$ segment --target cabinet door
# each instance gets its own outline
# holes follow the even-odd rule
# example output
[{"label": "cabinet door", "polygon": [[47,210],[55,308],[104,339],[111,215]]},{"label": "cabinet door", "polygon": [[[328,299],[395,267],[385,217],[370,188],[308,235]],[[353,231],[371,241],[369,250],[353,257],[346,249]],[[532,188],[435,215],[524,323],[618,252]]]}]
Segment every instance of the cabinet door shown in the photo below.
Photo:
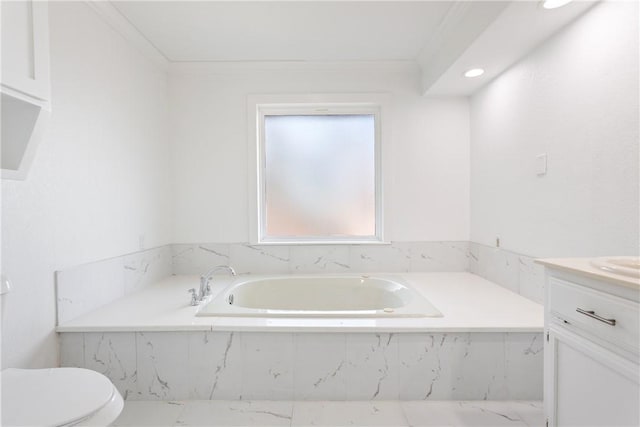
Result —
[{"label": "cabinet door", "polygon": [[548,406],[551,411],[549,415],[551,425],[561,427],[585,426],[596,427],[638,426],[640,421],[638,365],[561,327],[552,325],[549,330],[550,363],[546,379],[552,381],[550,391],[552,404]]},{"label": "cabinet door", "polygon": [[49,52],[48,5],[46,1],[19,0],[17,1],[2,1],[0,5],[1,23],[2,81],[3,90],[13,96],[19,97],[25,95],[41,101],[48,101],[50,97]]}]

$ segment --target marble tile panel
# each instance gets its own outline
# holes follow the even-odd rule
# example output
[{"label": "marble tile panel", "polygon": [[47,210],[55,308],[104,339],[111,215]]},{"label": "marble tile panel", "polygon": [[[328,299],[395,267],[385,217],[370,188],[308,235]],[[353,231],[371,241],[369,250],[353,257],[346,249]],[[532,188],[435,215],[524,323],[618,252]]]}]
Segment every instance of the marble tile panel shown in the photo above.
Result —
[{"label": "marble tile panel", "polygon": [[540,399],[542,395],[542,334],[528,333],[474,333],[430,334],[426,333],[376,334],[370,333],[330,334],[227,332],[184,332],[123,333],[61,333],[61,363],[65,366],[86,367],[106,374],[128,399],[147,400],[189,399],[352,400],[382,400],[389,399],[412,400],[469,399],[478,400],[517,399]]},{"label": "marble tile panel", "polygon": [[519,265],[518,256],[511,252],[497,248],[492,248],[485,246],[481,246],[479,253],[480,264],[479,275],[516,293],[519,293],[519,285],[518,281]]},{"label": "marble tile panel", "polygon": [[171,249],[170,245],[166,245],[160,247],[130,254],[123,257],[124,278],[124,292],[127,294],[136,291],[165,278],[172,274],[171,255]]},{"label": "marble tile panel", "polygon": [[401,400],[433,399],[477,399],[481,400],[503,398],[506,394],[504,350],[504,335],[499,333],[473,334],[460,333],[456,334],[399,334],[400,369],[399,378]]},{"label": "marble tile panel", "polygon": [[399,394],[398,375],[398,339],[397,334],[384,333],[376,334],[366,333],[362,334],[346,334],[346,366],[344,367],[347,381],[347,400],[384,400],[397,399]]},{"label": "marble tile panel", "polygon": [[467,271],[469,267],[469,247],[468,242],[414,242],[406,244],[410,247],[410,266],[409,270],[413,272],[458,272]]},{"label": "marble tile panel", "polygon": [[185,402],[184,409],[175,425],[179,426],[291,426],[293,403],[286,401],[228,401],[218,400],[216,401],[191,401]]},{"label": "marble tile panel", "polygon": [[399,334],[399,396],[400,400],[446,399],[452,394],[451,373],[447,368],[447,360],[443,360],[444,355],[452,352],[443,350],[450,346],[453,336],[444,334]]},{"label": "marble tile panel", "polygon": [[235,243],[230,245],[230,265],[235,269],[238,274],[266,274],[289,273],[290,254],[290,250],[289,246],[254,246],[243,243]]},{"label": "marble tile panel", "polygon": [[293,359],[294,355],[293,333],[259,333],[247,332],[242,334],[242,350],[243,364],[242,387],[241,399],[278,400],[293,400],[293,391],[294,377],[293,373],[294,363]]},{"label": "marble tile panel", "polygon": [[519,274],[518,278],[519,282],[519,289],[520,295],[540,304],[544,304],[545,273],[545,269],[542,265],[535,263],[534,258],[523,256],[518,256],[518,264]]},{"label": "marble tile panel", "polygon": [[346,369],[346,334],[317,334],[294,334],[295,343],[294,368],[294,394],[295,400],[346,400],[347,396],[346,389],[347,384]]},{"label": "marble tile panel", "polygon": [[543,345],[544,341],[542,333],[505,333],[506,370],[505,374],[508,381],[508,395],[509,399],[523,400],[540,400],[543,396]]},{"label": "marble tile panel", "polygon": [[241,398],[242,374],[242,356],[241,333],[235,332],[194,332],[189,335],[189,358],[188,369],[189,393],[188,398],[197,400],[210,399],[235,400]]},{"label": "marble tile panel", "polygon": [[189,360],[188,349],[190,336],[198,332],[137,332],[136,336],[137,364],[137,375],[139,396],[139,400],[178,400],[186,398],[189,394],[189,385],[188,364]]},{"label": "marble tile panel", "polygon": [[184,408],[184,402],[170,401],[126,401],[122,412],[112,425],[115,427],[172,427],[176,425],[179,416],[182,412]]},{"label": "marble tile panel", "polygon": [[468,271],[474,274],[480,275],[480,244],[473,242],[468,242],[468,260],[469,262]]},{"label": "marble tile panel", "polygon": [[542,304],[544,300],[545,275],[543,266],[535,263],[535,258],[530,257],[499,248],[490,247],[469,241],[469,271],[521,295],[535,302]]},{"label": "marble tile panel", "polygon": [[119,257],[87,264],[56,272],[56,288],[57,320],[59,324],[72,320],[125,295],[124,280],[123,258]]},{"label": "marble tile panel", "polygon": [[290,272],[303,274],[314,273],[348,273],[352,270],[349,264],[349,247],[344,245],[318,245],[314,246],[306,245],[292,245],[290,248]]},{"label": "marble tile panel", "polygon": [[136,346],[136,334],[132,332],[116,332],[112,333],[85,333],[85,360],[84,367],[102,373],[112,381],[124,399],[135,399],[141,396],[138,390],[137,373]]},{"label": "marble tile panel", "polygon": [[457,241],[436,241],[432,242],[397,242],[381,245],[283,245],[271,246],[242,243],[218,244],[171,244],[173,269],[173,274],[200,274],[211,266],[224,264],[233,266],[240,273],[250,274],[311,273],[375,272],[442,271],[467,271],[469,267],[469,242]]},{"label": "marble tile panel", "polygon": [[59,334],[60,362],[60,367],[74,367],[85,368],[85,350],[84,333],[64,333]]},{"label": "marble tile panel", "polygon": [[[504,333],[479,333],[475,334],[465,333],[452,336],[452,344],[443,355],[453,385],[451,399],[497,400],[505,399],[507,395],[505,372],[505,358]],[[461,345],[455,341],[463,341]]]},{"label": "marble tile panel", "polygon": [[220,265],[230,265],[230,251],[229,244],[221,243],[204,243],[200,244],[175,244],[171,245],[173,274],[180,275],[202,275],[214,267]]},{"label": "marble tile panel", "polygon": [[292,426],[330,426],[334,427],[343,426],[406,426],[407,422],[399,402],[395,401],[363,401],[341,402],[305,402],[295,401],[293,408]]},{"label": "marble tile panel", "polygon": [[397,242],[391,244],[369,245],[351,245],[349,248],[350,252],[348,264],[354,272],[408,272],[410,268],[411,258],[411,245],[407,243]]}]

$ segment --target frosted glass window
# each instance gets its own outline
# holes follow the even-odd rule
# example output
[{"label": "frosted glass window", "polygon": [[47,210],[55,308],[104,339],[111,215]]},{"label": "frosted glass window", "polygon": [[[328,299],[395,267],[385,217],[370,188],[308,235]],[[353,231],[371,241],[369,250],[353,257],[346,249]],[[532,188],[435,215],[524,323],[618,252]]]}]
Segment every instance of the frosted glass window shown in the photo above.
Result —
[{"label": "frosted glass window", "polygon": [[264,127],[263,224],[264,238],[316,238],[320,240],[374,238],[376,234],[376,127],[374,114],[340,114],[336,115],[264,115]]}]

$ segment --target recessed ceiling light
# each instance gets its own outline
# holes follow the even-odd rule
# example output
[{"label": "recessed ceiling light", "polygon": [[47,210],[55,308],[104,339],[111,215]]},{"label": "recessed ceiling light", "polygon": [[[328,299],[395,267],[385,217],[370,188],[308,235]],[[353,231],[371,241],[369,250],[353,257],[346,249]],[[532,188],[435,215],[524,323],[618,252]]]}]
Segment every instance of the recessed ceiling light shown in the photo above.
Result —
[{"label": "recessed ceiling light", "polygon": [[555,9],[564,6],[572,1],[573,0],[544,0],[542,3],[542,7],[545,9]]},{"label": "recessed ceiling light", "polygon": [[483,74],[484,73],[484,69],[478,68],[473,68],[475,69],[470,69],[465,72],[464,75],[466,77],[470,78],[477,77]]}]

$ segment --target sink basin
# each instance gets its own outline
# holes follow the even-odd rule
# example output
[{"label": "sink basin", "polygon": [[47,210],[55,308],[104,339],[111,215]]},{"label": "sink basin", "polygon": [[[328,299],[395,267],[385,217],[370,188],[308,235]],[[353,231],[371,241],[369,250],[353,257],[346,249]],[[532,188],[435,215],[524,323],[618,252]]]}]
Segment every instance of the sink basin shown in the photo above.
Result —
[{"label": "sink basin", "polygon": [[629,257],[611,257],[597,258],[591,261],[591,264],[595,267],[604,271],[611,273],[634,277],[640,277],[640,257],[627,256]]}]

